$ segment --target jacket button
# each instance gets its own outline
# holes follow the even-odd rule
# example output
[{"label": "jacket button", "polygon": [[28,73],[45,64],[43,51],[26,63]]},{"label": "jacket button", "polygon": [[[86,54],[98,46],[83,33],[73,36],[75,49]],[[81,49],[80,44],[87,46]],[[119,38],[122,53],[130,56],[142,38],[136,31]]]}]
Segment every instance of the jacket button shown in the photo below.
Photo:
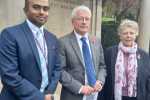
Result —
[{"label": "jacket button", "polygon": [[41,80],[39,80],[37,81],[41,83]]},{"label": "jacket button", "polygon": [[84,73],[81,74],[84,75]]}]

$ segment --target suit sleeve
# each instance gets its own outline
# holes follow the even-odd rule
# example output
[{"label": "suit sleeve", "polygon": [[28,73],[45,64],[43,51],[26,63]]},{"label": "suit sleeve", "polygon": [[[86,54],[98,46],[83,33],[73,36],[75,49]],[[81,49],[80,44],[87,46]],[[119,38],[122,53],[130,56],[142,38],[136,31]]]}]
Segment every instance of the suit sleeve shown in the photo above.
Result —
[{"label": "suit sleeve", "polygon": [[46,90],[44,93],[45,94],[54,94],[55,91],[58,83],[60,79],[62,69],[62,65],[59,53],[58,45],[56,37],[55,38],[55,42],[56,40],[55,45],[56,45],[55,49],[56,55],[54,61],[54,66],[52,74],[49,85],[48,86],[47,92]]},{"label": "suit sleeve", "polygon": [[148,66],[149,64],[148,69],[148,76],[146,86],[146,100],[150,100],[150,58],[148,61]]},{"label": "suit sleeve", "polygon": [[104,59],[103,49],[101,43],[99,39],[100,54],[98,55],[100,56],[99,63],[99,72],[98,79],[96,80],[100,80],[103,84],[104,86],[105,82],[105,79],[107,75],[105,62]]},{"label": "suit sleeve", "polygon": [[20,100],[45,100],[45,95],[40,92],[35,86],[25,79],[20,76],[19,73],[20,73],[19,66],[19,62],[17,62],[21,59],[18,59],[17,44],[17,40],[16,42],[15,38],[11,32],[7,29],[6,29],[2,31],[0,39],[0,66],[1,80],[4,87],[5,87]]},{"label": "suit sleeve", "polygon": [[63,42],[59,39],[58,38],[58,43],[60,55],[62,62],[62,74],[60,80],[60,81],[63,85],[63,86],[73,93],[77,95],[79,91],[82,86],[82,84],[78,81],[74,79],[71,75],[72,74],[70,74],[65,70],[67,69],[66,58],[65,48]]}]

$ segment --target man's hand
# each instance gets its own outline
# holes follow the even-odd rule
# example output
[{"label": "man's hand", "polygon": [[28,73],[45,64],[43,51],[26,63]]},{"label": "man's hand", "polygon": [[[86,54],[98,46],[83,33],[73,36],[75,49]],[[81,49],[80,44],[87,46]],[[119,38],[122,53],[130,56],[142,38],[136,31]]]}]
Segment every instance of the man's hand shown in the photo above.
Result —
[{"label": "man's hand", "polygon": [[102,84],[101,83],[97,81],[94,87],[94,91],[96,92],[100,92],[102,89]]},{"label": "man's hand", "polygon": [[81,94],[87,95],[91,95],[94,91],[94,88],[90,86],[86,85],[83,85],[81,90]]},{"label": "man's hand", "polygon": [[45,100],[52,100],[53,96],[52,94],[49,94],[45,95]]}]

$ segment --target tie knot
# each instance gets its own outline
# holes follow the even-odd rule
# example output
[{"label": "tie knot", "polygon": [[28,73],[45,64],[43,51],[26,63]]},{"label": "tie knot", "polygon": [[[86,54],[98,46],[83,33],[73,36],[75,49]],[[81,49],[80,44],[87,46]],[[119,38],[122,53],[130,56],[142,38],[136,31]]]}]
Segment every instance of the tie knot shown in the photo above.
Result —
[{"label": "tie knot", "polygon": [[86,37],[82,37],[81,40],[84,42],[86,42]]},{"label": "tie knot", "polygon": [[42,30],[40,28],[37,33],[42,33]]},{"label": "tie knot", "polygon": [[39,37],[42,32],[41,33],[41,29],[39,29],[37,33],[37,37]]}]

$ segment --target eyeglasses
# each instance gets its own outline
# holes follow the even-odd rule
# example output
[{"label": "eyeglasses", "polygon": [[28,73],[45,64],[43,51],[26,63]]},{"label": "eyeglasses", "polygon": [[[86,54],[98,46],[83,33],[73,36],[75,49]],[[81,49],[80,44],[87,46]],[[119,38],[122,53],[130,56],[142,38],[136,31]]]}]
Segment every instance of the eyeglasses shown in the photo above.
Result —
[{"label": "eyeglasses", "polygon": [[90,21],[90,18],[76,18],[78,21],[83,22],[85,19],[86,22]]}]

